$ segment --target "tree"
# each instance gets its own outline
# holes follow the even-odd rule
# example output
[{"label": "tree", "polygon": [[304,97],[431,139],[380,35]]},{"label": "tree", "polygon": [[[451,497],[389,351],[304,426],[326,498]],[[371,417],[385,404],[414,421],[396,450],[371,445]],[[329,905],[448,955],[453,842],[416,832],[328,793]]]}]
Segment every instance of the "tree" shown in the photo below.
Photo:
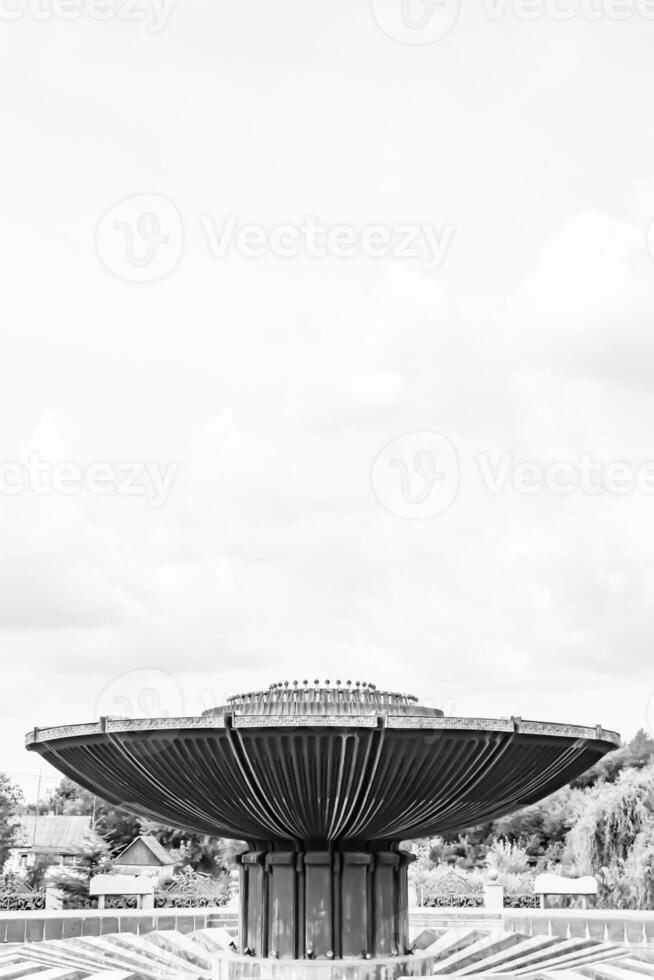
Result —
[{"label": "tree", "polygon": [[89,883],[91,878],[98,874],[108,873],[111,869],[110,849],[107,843],[95,834],[90,834],[86,840],[78,865],[74,868],[63,870],[59,870],[52,875],[53,884],[63,894],[66,906],[70,908],[82,908],[88,906],[89,896]]},{"label": "tree", "polygon": [[524,874],[528,869],[528,857],[526,849],[515,842],[510,842],[503,839],[497,839],[489,849],[486,861],[489,868],[498,872],[517,875]]},{"label": "tree", "polygon": [[160,843],[175,856],[178,867],[183,868],[188,867],[195,871],[217,878],[228,874],[235,865],[236,854],[243,850],[245,845],[237,841],[227,840],[170,828],[163,825],[143,820],[141,833],[154,835]]},{"label": "tree", "polygon": [[654,766],[643,769],[625,769],[613,783],[600,782],[579,793],[575,799],[576,819],[567,837],[567,858],[583,873],[591,873],[605,866],[618,865],[629,857],[639,835],[651,826],[654,820]]},{"label": "tree", "polygon": [[56,814],[75,815],[86,815],[94,817],[94,831],[106,840],[113,851],[120,851],[141,833],[141,819],[126,810],[103,800],[79,786],[69,779],[64,778],[46,800],[46,807]]},{"label": "tree", "polygon": [[601,781],[609,783],[615,782],[621,772],[625,769],[642,769],[654,761],[654,739],[647,734],[644,730],[640,729],[630,742],[601,759],[598,763],[571,784],[573,788],[585,788]]},{"label": "tree", "polygon": [[37,855],[35,862],[28,870],[25,877],[26,884],[35,890],[40,891],[45,887],[47,878],[52,868],[58,860],[57,855],[49,853]]},{"label": "tree", "polygon": [[112,853],[116,854],[126,847],[139,835],[152,835],[167,849],[171,851],[179,868],[187,868],[216,878],[227,875],[235,865],[235,855],[244,848],[244,844],[180,830],[137,816],[122,808],[101,799],[64,777],[47,799],[46,806],[55,813],[75,815],[94,815],[94,832],[106,841]]},{"label": "tree", "polygon": [[0,772],[0,872],[2,871],[10,853],[11,848],[14,842],[17,826],[17,817],[19,809],[23,801],[23,794],[19,787],[14,784],[5,773]]}]

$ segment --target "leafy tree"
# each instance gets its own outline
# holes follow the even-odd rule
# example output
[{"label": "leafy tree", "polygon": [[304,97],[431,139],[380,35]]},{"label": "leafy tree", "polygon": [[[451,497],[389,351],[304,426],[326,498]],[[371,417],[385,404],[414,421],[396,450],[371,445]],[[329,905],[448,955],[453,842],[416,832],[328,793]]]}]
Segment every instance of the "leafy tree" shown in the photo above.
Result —
[{"label": "leafy tree", "polygon": [[28,886],[36,890],[41,890],[45,887],[46,881],[52,867],[58,860],[56,854],[39,854],[34,863],[28,870],[25,877],[25,880]]},{"label": "leafy tree", "polygon": [[141,833],[153,835],[175,857],[177,865],[181,868],[189,867],[193,870],[217,878],[228,874],[235,865],[235,855],[244,849],[244,845],[238,842],[178,830],[143,820]]},{"label": "leafy tree", "polygon": [[235,855],[245,847],[240,843],[179,830],[136,816],[124,809],[102,800],[65,777],[50,795],[47,801],[47,807],[55,813],[75,815],[89,815],[94,817],[94,831],[105,840],[115,855],[141,834],[152,835],[172,854],[178,867],[191,869],[216,878],[228,875],[235,864]]},{"label": "leafy tree", "polygon": [[654,740],[641,728],[632,740],[617,750],[607,755],[594,766],[571,784],[573,788],[584,788],[600,781],[609,782],[614,782],[623,770],[631,768],[642,769],[654,761]]},{"label": "leafy tree", "polygon": [[121,808],[103,800],[64,777],[46,801],[46,806],[56,814],[93,816],[94,820],[94,831],[106,840],[112,850],[117,851],[122,849],[141,833],[141,819]]},{"label": "leafy tree", "polygon": [[69,908],[82,908],[88,906],[89,900],[89,882],[91,878],[98,874],[108,873],[111,869],[110,849],[107,843],[95,834],[90,834],[86,840],[78,865],[74,868],[56,871],[52,876],[53,885],[63,894],[65,905]]},{"label": "leafy tree", "polygon": [[8,777],[5,773],[0,772],[0,872],[1,872],[9,856],[15,837],[18,811],[23,801],[22,791]]},{"label": "leafy tree", "polygon": [[625,769],[614,783],[598,783],[576,796],[576,819],[567,837],[567,855],[571,863],[583,873],[591,873],[605,866],[618,865],[629,857],[639,836],[654,824],[654,766],[643,769]]},{"label": "leafy tree", "polygon": [[488,852],[486,861],[489,868],[501,873],[508,873],[518,875],[525,873],[528,869],[528,857],[526,849],[517,843],[501,839],[494,841]]}]

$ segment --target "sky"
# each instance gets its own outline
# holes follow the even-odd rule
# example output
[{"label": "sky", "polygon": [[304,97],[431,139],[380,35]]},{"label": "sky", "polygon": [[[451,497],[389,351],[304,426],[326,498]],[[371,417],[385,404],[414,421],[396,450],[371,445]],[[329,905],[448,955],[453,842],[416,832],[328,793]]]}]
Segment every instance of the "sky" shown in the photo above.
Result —
[{"label": "sky", "polygon": [[[194,714],[234,693],[288,678],[360,679],[416,695],[454,715],[507,716],[605,726],[627,736],[654,725],[654,438],[654,128],[654,13],[645,0],[442,0],[239,0],[0,0],[0,260],[2,271],[0,386],[0,766],[35,800],[41,761],[23,747],[32,726],[85,722],[103,714]],[[57,782],[56,772],[42,766],[41,794]]]}]

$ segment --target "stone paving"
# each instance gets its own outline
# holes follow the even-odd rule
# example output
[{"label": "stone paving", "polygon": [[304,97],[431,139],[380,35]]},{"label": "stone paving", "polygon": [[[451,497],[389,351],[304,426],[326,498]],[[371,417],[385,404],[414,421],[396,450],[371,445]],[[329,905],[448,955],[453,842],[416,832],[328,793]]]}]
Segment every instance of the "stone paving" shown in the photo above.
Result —
[{"label": "stone paving", "polygon": [[[654,947],[625,945],[587,936],[530,935],[497,928],[485,928],[480,925],[447,929],[412,927],[416,960],[424,958],[427,976],[526,977],[536,980],[641,980],[648,977],[654,980]],[[129,932],[20,944],[9,944],[0,950],[0,980],[156,980],[209,980],[218,974],[218,961],[224,961],[235,938],[234,932],[221,927],[200,929],[187,934],[174,930],[154,931],[139,935]],[[312,973],[317,963],[312,961],[306,973]],[[279,972],[283,961],[274,964]]]}]

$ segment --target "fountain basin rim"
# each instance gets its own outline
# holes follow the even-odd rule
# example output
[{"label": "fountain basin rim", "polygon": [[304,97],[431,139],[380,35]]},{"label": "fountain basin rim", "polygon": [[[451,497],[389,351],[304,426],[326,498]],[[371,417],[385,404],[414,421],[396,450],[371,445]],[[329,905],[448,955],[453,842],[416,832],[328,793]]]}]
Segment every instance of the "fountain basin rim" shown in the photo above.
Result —
[{"label": "fountain basin rim", "polygon": [[221,730],[229,727],[237,729],[295,729],[299,728],[356,729],[386,728],[407,731],[446,731],[493,732],[581,739],[610,743],[617,749],[621,744],[621,737],[617,732],[604,729],[598,725],[594,727],[526,720],[519,717],[496,719],[469,717],[409,715],[392,715],[374,711],[355,715],[256,715],[227,710],[223,714],[152,718],[102,718],[97,722],[82,724],[35,728],[25,735],[25,743],[28,749],[38,744],[64,739],[85,736],[144,732],[174,733],[184,730]]}]

